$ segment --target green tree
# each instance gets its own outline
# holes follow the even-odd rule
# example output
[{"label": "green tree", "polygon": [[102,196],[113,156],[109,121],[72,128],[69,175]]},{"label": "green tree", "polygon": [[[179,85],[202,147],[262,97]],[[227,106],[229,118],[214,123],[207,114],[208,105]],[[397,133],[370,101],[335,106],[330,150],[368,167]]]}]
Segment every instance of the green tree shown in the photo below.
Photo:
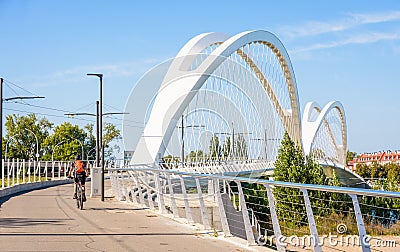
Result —
[{"label": "green tree", "polygon": [[44,146],[46,150],[46,153],[44,157],[47,160],[52,160],[52,156],[56,160],[64,160],[62,161],[72,160],[76,154],[82,155],[82,145],[83,147],[83,155],[85,156],[81,158],[86,158],[86,154],[88,150],[88,146],[85,143],[87,133],[77,125],[73,125],[69,122],[65,122],[60,125],[55,127],[53,134],[48,137],[44,142]]},{"label": "green tree", "polygon": [[347,164],[350,160],[351,162],[356,156],[357,158],[357,154],[356,152],[348,151],[347,150],[346,159]]},{"label": "green tree", "polygon": [[235,157],[241,159],[247,159],[248,155],[247,148],[247,144],[245,139],[242,134],[238,134],[235,140],[234,147],[235,145]]},{"label": "green tree", "polygon": [[37,150],[38,147],[38,152],[39,156],[43,156],[44,152],[42,147],[43,143],[48,136],[53,124],[45,118],[37,118],[35,114],[30,114],[23,116],[13,114],[11,115],[7,115],[5,124],[7,132],[5,136],[2,140],[3,150],[3,159],[7,154],[7,158],[35,159]]},{"label": "green tree", "polygon": [[[111,143],[114,140],[120,137],[120,130],[116,128],[117,127],[113,124],[109,123],[105,123],[104,125],[103,132],[103,142],[105,149],[105,158],[109,158],[114,150],[119,148],[119,146],[117,145],[112,146]],[[96,146],[96,142],[95,129],[93,124],[88,124],[84,126],[87,136],[85,142],[85,149],[87,149],[87,153],[88,155],[87,159],[94,160],[96,157],[96,152],[95,148]]]},{"label": "green tree", "polygon": [[226,159],[229,157],[230,157],[231,153],[231,139],[229,136],[224,143],[222,150],[223,157]]},{"label": "green tree", "polygon": [[105,123],[104,125],[103,134],[103,143],[106,149],[107,148],[111,146],[109,146],[110,142],[119,137],[120,137],[120,130],[116,128],[117,127],[113,124],[109,123]]},{"label": "green tree", "polygon": [[192,151],[187,155],[186,160],[190,162],[200,162],[204,161],[204,154],[202,150],[197,150],[199,151]]},{"label": "green tree", "polygon": [[370,178],[372,177],[370,167],[369,169],[368,165],[364,164],[358,164],[356,167],[355,172],[363,178]]},{"label": "green tree", "polygon": [[[311,184],[324,184],[326,180],[326,177],[321,167],[310,158],[304,158],[302,150],[300,146],[295,144],[290,138],[287,132],[285,133],[279,149],[274,171],[274,179],[278,181]],[[300,190],[284,187],[274,187],[274,193],[277,203],[278,214],[281,219],[286,221],[289,226],[300,226],[304,223],[307,223],[307,218],[305,212],[304,200]],[[325,198],[326,196],[323,192],[315,191],[309,191],[310,197],[321,198]],[[323,202],[316,201],[312,201],[312,205],[317,207]],[[315,214],[324,214],[322,208],[316,208],[319,212]]]},{"label": "green tree", "polygon": [[85,143],[87,151],[87,157],[85,157],[89,160],[95,160],[96,158],[96,137],[94,131],[94,125],[92,124],[88,124],[84,126],[85,131],[86,129],[87,137]]},{"label": "green tree", "polygon": [[211,160],[218,160],[220,158],[221,154],[221,150],[219,140],[219,138],[214,134],[210,140],[209,151],[209,155]]},{"label": "green tree", "polygon": [[113,124],[109,123],[105,123],[104,125],[103,134],[103,143],[105,150],[105,157],[110,157],[115,149],[119,148],[118,145],[111,146],[110,143],[114,140],[120,137],[120,130],[116,128],[117,127]]}]

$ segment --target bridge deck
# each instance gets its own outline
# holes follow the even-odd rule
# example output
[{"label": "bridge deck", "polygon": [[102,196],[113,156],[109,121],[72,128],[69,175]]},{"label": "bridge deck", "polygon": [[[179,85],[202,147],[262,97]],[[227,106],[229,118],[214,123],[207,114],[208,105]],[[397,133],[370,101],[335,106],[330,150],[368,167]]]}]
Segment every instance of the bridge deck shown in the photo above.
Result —
[{"label": "bridge deck", "polygon": [[71,196],[72,186],[70,184],[33,191],[7,199],[0,199],[0,251],[7,251],[143,251],[244,251],[247,247],[237,247],[240,245],[229,242],[225,239],[213,237],[203,231],[198,231],[192,226],[179,223],[163,216],[157,215],[146,209],[142,209],[107,198],[105,202],[101,202],[98,198],[94,199],[89,198],[84,210],[78,210],[74,201]]}]

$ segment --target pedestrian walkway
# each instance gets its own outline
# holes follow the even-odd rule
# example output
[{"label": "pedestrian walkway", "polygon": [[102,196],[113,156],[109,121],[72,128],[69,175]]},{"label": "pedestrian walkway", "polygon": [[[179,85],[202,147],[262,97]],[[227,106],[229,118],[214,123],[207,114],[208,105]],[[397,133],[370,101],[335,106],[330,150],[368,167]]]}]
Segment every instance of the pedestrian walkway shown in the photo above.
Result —
[{"label": "pedestrian walkway", "polygon": [[205,232],[187,224],[182,224],[163,216],[154,213],[147,209],[139,208],[108,198],[102,203],[99,198],[88,198],[83,210],[76,209],[76,201],[72,199],[72,184],[67,184],[29,192],[7,199],[0,199],[0,251],[208,251],[246,251],[260,248],[254,247],[248,247],[221,237],[214,237],[212,232]]}]

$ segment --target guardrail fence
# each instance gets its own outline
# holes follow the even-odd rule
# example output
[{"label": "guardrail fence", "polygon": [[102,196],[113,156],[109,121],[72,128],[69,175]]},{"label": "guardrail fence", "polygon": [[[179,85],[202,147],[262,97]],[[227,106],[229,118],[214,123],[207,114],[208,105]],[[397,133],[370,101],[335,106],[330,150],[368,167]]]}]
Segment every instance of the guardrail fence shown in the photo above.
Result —
[{"label": "guardrail fence", "polygon": [[177,218],[183,218],[188,222],[202,223],[205,229],[222,233],[226,236],[237,236],[247,240],[248,244],[269,247],[280,251],[293,250],[302,251],[307,249],[317,251],[397,251],[400,247],[400,193],[367,189],[301,184],[259,179],[227,176],[212,174],[202,174],[152,168],[146,166],[109,169],[113,193],[119,200],[146,206],[163,214],[170,214]]}]

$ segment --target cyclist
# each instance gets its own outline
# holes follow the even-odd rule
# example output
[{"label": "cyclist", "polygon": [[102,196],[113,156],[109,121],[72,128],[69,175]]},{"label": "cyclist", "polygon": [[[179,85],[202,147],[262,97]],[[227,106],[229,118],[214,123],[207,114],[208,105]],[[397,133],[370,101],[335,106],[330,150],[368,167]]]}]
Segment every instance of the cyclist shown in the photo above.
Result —
[{"label": "cyclist", "polygon": [[73,199],[77,199],[77,184],[80,180],[82,186],[83,196],[82,194],[83,200],[84,201],[86,201],[85,190],[85,184],[86,178],[88,175],[88,170],[84,161],[81,160],[81,156],[80,155],[76,155],[75,157],[75,161],[72,165],[71,169],[69,171],[69,177],[72,177],[72,173],[74,173],[74,192]]}]

